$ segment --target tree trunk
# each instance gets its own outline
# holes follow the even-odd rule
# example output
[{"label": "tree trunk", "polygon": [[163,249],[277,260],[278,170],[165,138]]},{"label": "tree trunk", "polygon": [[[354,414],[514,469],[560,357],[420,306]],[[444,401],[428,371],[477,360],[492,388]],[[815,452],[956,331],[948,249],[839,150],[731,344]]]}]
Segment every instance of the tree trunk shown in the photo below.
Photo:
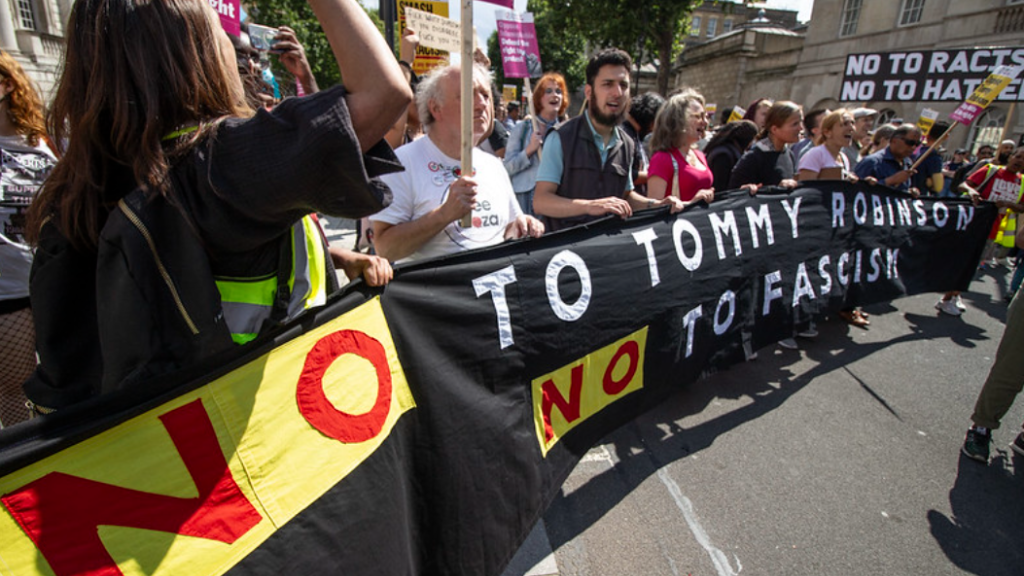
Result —
[{"label": "tree trunk", "polygon": [[672,30],[661,30],[657,35],[659,63],[658,65],[657,86],[658,91],[662,96],[667,96],[670,90],[671,74],[673,65],[672,58],[672,49],[674,41],[674,31],[675,25]]}]

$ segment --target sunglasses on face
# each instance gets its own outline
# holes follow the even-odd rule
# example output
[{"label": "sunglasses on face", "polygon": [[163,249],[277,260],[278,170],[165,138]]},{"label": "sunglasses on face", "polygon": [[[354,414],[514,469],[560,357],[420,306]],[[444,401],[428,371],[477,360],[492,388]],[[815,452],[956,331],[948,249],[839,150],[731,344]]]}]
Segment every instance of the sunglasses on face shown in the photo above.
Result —
[{"label": "sunglasses on face", "polygon": [[911,147],[915,147],[921,144],[921,140],[914,140],[905,138],[901,138],[907,145]]}]

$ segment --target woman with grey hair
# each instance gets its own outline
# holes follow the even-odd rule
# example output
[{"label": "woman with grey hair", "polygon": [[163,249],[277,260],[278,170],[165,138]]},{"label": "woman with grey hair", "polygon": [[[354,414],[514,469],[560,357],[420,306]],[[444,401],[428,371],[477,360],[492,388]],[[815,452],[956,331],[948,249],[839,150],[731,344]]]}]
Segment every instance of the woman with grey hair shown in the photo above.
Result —
[{"label": "woman with grey hair", "polygon": [[703,96],[693,89],[684,89],[670,97],[656,116],[651,144],[653,153],[648,170],[648,197],[654,200],[674,197],[681,201],[684,207],[702,201],[709,203],[714,200],[713,175],[703,153],[695,145],[704,138],[708,125]]}]

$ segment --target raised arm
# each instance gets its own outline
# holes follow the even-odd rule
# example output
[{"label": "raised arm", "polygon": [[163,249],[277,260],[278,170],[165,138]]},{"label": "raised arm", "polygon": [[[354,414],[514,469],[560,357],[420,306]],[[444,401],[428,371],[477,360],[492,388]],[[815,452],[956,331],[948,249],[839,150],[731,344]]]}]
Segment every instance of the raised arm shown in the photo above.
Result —
[{"label": "raised arm", "polygon": [[346,99],[355,133],[364,152],[380,141],[406,108],[412,97],[411,91],[392,53],[381,34],[356,0],[307,0],[320,22],[334,53],[348,93]]}]

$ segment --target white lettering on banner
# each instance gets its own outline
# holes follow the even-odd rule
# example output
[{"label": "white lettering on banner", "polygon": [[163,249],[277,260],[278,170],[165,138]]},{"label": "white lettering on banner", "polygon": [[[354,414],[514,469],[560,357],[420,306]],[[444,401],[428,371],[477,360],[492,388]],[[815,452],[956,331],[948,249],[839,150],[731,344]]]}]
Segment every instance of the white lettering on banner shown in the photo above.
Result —
[{"label": "white lettering on banner", "polygon": [[793,292],[792,307],[795,308],[799,305],[800,298],[805,297],[812,301],[817,297],[814,291],[804,263],[802,261],[798,266],[796,277],[795,287]]},{"label": "white lettering on banner", "polygon": [[[564,250],[554,256],[549,263],[546,272],[546,290],[550,306],[557,317],[565,321],[575,321],[582,317],[589,305],[592,295],[592,285],[589,270],[581,257],[572,251]],[[562,298],[559,289],[559,274],[566,267],[574,269],[578,274],[581,285],[581,292],[576,302],[571,305],[566,304]]]},{"label": "white lettering on banner", "polygon": [[[692,272],[699,268],[702,262],[703,252],[703,247],[700,235],[696,228],[690,221],[679,218],[673,224],[673,239],[677,255],[680,262],[687,270]],[[688,234],[692,239],[694,246],[694,252],[693,256],[688,256],[683,245],[683,233]]]},{"label": "white lettering on banner", "polygon": [[500,349],[504,349],[514,344],[511,317],[508,305],[505,287],[509,284],[516,282],[515,267],[511,265],[496,272],[473,280],[473,285],[478,298],[487,293],[491,294],[497,319]]},{"label": "white lettering on banner", "polygon": [[752,207],[746,207],[746,213],[750,229],[752,245],[755,249],[760,247],[758,230],[764,230],[765,232],[767,245],[773,245],[775,242],[773,227],[767,204],[761,204],[757,212],[754,211]]},{"label": "white lettering on banner", "polygon": [[789,200],[787,199],[782,200],[782,204],[790,220],[791,224],[792,238],[796,240],[799,236],[798,229],[798,217],[801,203],[803,198],[799,196],[791,206]]},{"label": "white lettering on banner", "polygon": [[781,282],[781,272],[777,270],[764,275],[764,282],[763,316],[767,316],[770,311],[770,306],[772,301],[782,298],[782,288],[774,285]]},{"label": "white lettering on banner", "polygon": [[717,214],[713,213],[709,216],[712,229],[715,236],[717,252],[720,260],[724,260],[726,256],[723,239],[723,235],[732,237],[732,239],[735,256],[742,256],[742,251],[738,229],[733,211],[729,210],[724,213],[724,219]]},{"label": "white lettering on banner", "polygon": [[937,227],[944,227],[948,221],[949,211],[947,207],[941,202],[936,202],[933,206],[933,219]]},{"label": "white lettering on banner", "polygon": [[827,268],[831,263],[830,256],[826,254],[822,256],[819,262],[818,269],[819,277],[820,275],[825,282],[820,286],[819,290],[823,295],[830,293],[832,286],[832,280]]},{"label": "white lettering on banner", "polygon": [[840,257],[837,264],[836,274],[840,284],[845,287],[849,285],[849,277],[847,267],[849,263],[849,253],[844,252]]},{"label": "white lettering on banner", "polygon": [[635,232],[632,235],[637,245],[644,246],[648,264],[652,288],[656,286],[660,283],[660,278],[654,249],[653,242],[657,237],[653,228],[648,228]]},{"label": "white lettering on banner", "polygon": [[871,267],[871,270],[868,274],[867,278],[868,282],[875,282],[880,277],[881,271],[881,249],[876,248],[871,251],[869,258],[869,263]]},{"label": "white lettering on banner", "polygon": [[[683,327],[687,334],[686,341],[686,346],[685,357],[689,358],[693,353],[694,327],[696,322],[702,315],[702,306],[699,305],[688,312],[683,319]],[[679,356],[677,352],[676,360],[679,361]]]},{"label": "white lettering on banner", "polygon": [[[715,334],[720,336],[726,333],[726,332],[733,322],[735,314],[735,293],[728,289],[720,298],[715,312],[713,329]],[[723,305],[728,305],[728,313],[724,321],[720,321],[721,312]]]}]

